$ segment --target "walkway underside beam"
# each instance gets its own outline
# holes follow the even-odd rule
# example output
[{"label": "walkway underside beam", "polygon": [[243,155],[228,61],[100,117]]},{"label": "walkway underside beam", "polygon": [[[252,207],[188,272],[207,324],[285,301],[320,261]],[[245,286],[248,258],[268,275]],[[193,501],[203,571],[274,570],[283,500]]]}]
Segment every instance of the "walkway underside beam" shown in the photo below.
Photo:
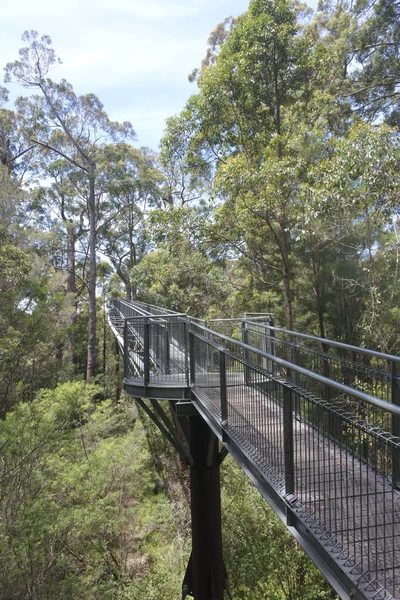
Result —
[{"label": "walkway underside beam", "polygon": [[177,451],[182,459],[186,461],[189,465],[193,465],[193,459],[188,449],[188,448],[179,436],[177,431],[160,405],[157,400],[152,400],[151,402],[153,410],[140,398],[136,398],[136,401],[162,433]]}]

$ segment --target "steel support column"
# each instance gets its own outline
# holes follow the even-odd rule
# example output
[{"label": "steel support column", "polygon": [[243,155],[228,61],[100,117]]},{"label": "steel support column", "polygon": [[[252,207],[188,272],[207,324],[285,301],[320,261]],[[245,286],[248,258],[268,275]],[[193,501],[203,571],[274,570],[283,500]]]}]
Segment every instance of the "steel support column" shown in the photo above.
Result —
[{"label": "steel support column", "polygon": [[190,452],[194,460],[194,464],[191,468],[191,505],[192,527],[192,552],[191,563],[188,567],[192,569],[192,577],[193,595],[195,600],[223,600],[224,591],[224,568],[222,550],[221,513],[219,459],[218,446],[218,439],[205,422],[200,416],[189,416]]}]

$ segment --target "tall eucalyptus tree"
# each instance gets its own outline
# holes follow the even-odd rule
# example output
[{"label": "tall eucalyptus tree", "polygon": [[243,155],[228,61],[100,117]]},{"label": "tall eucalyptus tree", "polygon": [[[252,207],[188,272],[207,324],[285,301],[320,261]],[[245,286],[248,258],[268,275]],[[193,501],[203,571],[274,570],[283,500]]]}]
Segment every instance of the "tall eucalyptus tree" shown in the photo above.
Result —
[{"label": "tall eucalyptus tree", "polygon": [[97,189],[99,159],[104,145],[111,142],[116,143],[134,138],[134,132],[130,123],[119,124],[110,120],[98,98],[93,94],[79,96],[75,93],[71,84],[64,80],[58,83],[48,77],[49,70],[60,61],[53,50],[50,37],[45,35],[40,37],[36,31],[25,32],[22,38],[28,45],[19,50],[20,59],[8,64],[6,68],[6,81],[16,81],[26,88],[40,93],[32,99],[41,107],[41,117],[46,125],[31,142],[64,158],[80,172],[86,184],[87,215],[89,227],[89,276],[88,287],[89,305],[88,348],[86,377],[88,381],[95,375],[96,331],[96,249],[97,225],[100,195]]},{"label": "tall eucalyptus tree", "polygon": [[[191,112],[196,129],[192,137],[192,152],[215,164],[215,190],[224,201],[217,214],[217,226],[213,233],[241,255],[247,257],[255,272],[274,281],[283,294],[287,327],[293,328],[290,225],[296,211],[296,188],[304,160],[292,139],[301,137],[298,124],[310,93],[308,83],[311,77],[311,63],[309,56],[312,41],[302,34],[298,18],[299,6],[290,0],[251,0],[248,11],[234,21],[228,19],[210,38],[211,49],[196,76],[200,92],[190,100],[186,109]],[[269,257],[271,244],[275,247],[274,258]]]}]

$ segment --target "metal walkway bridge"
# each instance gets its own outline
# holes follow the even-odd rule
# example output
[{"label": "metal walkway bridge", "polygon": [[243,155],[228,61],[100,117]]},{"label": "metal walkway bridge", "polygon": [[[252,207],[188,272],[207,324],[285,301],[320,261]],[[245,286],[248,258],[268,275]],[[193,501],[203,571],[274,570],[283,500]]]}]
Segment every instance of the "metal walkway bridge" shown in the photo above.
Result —
[{"label": "metal walkway bridge", "polygon": [[[342,598],[386,600],[400,597],[400,404],[399,357],[388,355],[274,327],[271,315],[247,314],[241,319],[203,321],[147,304],[114,300],[109,309],[109,321],[124,356],[124,389],[127,394],[137,399],[184,458],[193,465],[193,458],[178,418],[169,417],[159,401],[163,399],[173,401],[175,416],[199,414],[223,445],[218,460],[229,452],[237,461]],[[190,580],[184,590],[191,592]],[[146,405],[143,398],[151,399]]]}]

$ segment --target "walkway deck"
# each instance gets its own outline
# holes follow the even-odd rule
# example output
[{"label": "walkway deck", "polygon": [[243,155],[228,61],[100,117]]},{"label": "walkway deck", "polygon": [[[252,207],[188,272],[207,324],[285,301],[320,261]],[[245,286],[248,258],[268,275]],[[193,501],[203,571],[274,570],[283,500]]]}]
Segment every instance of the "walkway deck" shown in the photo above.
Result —
[{"label": "walkway deck", "polygon": [[[394,592],[393,597],[400,598],[400,494],[393,489],[389,481],[370,469],[334,440],[322,435],[314,428],[297,417],[294,421],[295,494],[288,499],[291,508],[303,523],[326,547],[344,571],[357,578],[366,571],[375,573],[377,582],[367,581],[368,575],[362,575],[360,584],[364,583],[367,597],[387,598],[379,583]],[[284,457],[284,428],[281,405],[268,393],[252,389],[252,407],[249,403],[240,385],[228,388],[230,419],[235,424],[227,426],[225,432],[281,498],[285,496]],[[221,422],[219,388],[204,388],[195,386],[192,391],[216,425]]]}]

